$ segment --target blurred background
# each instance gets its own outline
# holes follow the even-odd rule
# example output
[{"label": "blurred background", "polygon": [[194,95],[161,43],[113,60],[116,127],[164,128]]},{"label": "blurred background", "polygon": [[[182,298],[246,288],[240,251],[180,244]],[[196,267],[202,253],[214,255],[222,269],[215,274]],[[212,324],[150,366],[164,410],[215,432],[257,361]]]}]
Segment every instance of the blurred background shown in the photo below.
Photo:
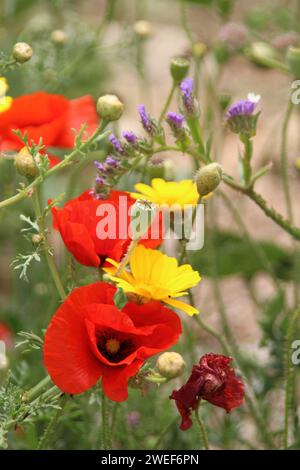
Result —
[{"label": "blurred background", "polygon": [[[261,115],[254,144],[254,167],[259,168],[271,162],[272,167],[256,188],[280,213],[286,215],[280,172],[281,132],[291,90],[292,76],[275,64],[284,63],[288,46],[300,46],[300,2],[291,0],[195,0],[187,1],[186,17],[178,0],[0,0],[0,42],[3,53],[9,52],[16,41],[27,41],[35,51],[32,60],[19,70],[6,73],[10,87],[9,94],[14,97],[41,89],[73,98],[88,94],[96,98],[105,93],[116,93],[125,104],[125,112],[115,131],[129,129],[141,133],[136,105],[144,102],[151,115],[158,117],[171,85],[169,66],[171,58],[180,55],[194,60],[190,75],[196,75],[203,123],[207,133],[214,132],[213,155],[230,175],[238,177],[238,156],[240,149],[239,139],[224,128],[224,111],[231,101],[247,97],[249,91],[261,95]],[[298,249],[287,234],[271,221],[248,199],[224,186],[222,195],[216,194],[207,208],[206,243],[203,251],[191,255],[193,266],[199,270],[203,279],[194,292],[203,320],[220,331],[230,325],[229,340],[236,343],[245,367],[259,399],[266,423],[275,430],[282,425],[283,401],[283,340],[286,330],[285,306],[291,304],[300,279],[296,253]],[[19,330],[41,332],[57,308],[58,300],[44,263],[34,263],[29,270],[29,282],[20,279],[10,265],[15,256],[28,250],[28,241],[20,235],[22,224],[19,214],[31,215],[30,208],[24,203],[0,214],[0,320],[11,329],[13,338]],[[197,431],[180,432],[174,404],[168,401],[168,396],[177,383],[173,382],[156,390],[151,387],[143,398],[138,390],[131,390],[129,402],[116,409],[115,448],[150,448],[187,449],[198,448]],[[55,443],[55,448],[97,448],[97,436],[94,430],[99,420],[97,393],[91,393],[89,399],[77,397],[70,406],[69,414],[63,418]],[[242,409],[224,417],[223,410],[207,411],[209,438],[215,448],[252,448],[261,446],[255,428],[246,411]],[[300,177],[299,113],[296,108],[290,121],[287,138],[288,172],[297,226],[300,222],[298,206]],[[204,352],[221,352],[217,341],[189,319],[184,319],[186,333],[177,348],[191,366]],[[146,177],[161,175],[168,179],[192,178],[193,166],[188,157],[166,153],[159,162],[151,162]],[[20,350],[10,350],[9,358],[14,367],[15,380],[21,385],[35,382],[43,376],[41,352],[23,356]],[[91,271],[75,265],[66,254],[58,235],[51,232],[51,239],[58,262],[70,287],[96,279]],[[48,418],[41,415],[36,425],[30,424],[9,435],[11,448],[35,448],[38,430]],[[1,199],[13,194],[18,183],[12,162],[3,158],[0,162]],[[68,188],[69,175],[65,173],[46,182],[44,199],[56,196]],[[95,176],[92,164],[86,167],[71,189],[73,197],[91,185]],[[131,189],[140,177],[138,173],[120,182],[120,187]],[[298,425],[298,406],[294,401],[295,430]],[[170,108],[175,111],[179,108],[175,99]]]}]

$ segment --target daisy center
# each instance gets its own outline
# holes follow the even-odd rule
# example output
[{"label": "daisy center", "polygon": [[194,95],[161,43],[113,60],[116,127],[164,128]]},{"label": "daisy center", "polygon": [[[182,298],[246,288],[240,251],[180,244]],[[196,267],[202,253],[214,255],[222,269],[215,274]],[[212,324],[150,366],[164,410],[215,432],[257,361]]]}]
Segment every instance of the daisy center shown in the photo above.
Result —
[{"label": "daisy center", "polygon": [[116,340],[118,339],[111,338],[106,341],[105,346],[106,351],[111,354],[117,354],[119,351],[121,346],[120,341]]}]

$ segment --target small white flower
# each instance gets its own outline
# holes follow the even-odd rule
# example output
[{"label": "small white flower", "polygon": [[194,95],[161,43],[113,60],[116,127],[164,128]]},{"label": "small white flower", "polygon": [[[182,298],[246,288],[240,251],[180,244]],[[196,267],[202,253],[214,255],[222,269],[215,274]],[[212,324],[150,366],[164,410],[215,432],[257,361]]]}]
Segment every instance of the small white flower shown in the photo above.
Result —
[{"label": "small white flower", "polygon": [[249,101],[254,103],[258,103],[260,101],[261,97],[261,96],[252,92],[250,93],[249,93],[247,98],[248,100]]}]

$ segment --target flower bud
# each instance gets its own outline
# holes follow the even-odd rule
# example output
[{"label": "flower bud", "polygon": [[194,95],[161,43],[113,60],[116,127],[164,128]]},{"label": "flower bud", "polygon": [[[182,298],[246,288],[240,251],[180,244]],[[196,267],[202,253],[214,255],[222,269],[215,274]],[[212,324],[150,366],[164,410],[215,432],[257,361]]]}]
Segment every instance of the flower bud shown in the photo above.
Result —
[{"label": "flower bud", "polygon": [[134,31],[137,36],[141,39],[146,39],[151,35],[152,31],[152,26],[150,22],[143,20],[138,20],[134,25]]},{"label": "flower bud", "polygon": [[34,234],[34,236],[33,234],[31,240],[34,245],[38,245],[42,243],[44,241],[44,237],[42,235],[38,234]]},{"label": "flower bud", "polygon": [[124,106],[117,96],[108,94],[103,96],[98,99],[97,104],[97,111],[100,117],[104,120],[110,121],[114,121],[118,120],[121,116],[123,112]]},{"label": "flower bud", "polygon": [[251,44],[251,46],[246,50],[246,54],[254,63],[263,67],[272,67],[272,61],[278,61],[278,56],[275,49],[267,43],[263,42],[256,42]]},{"label": "flower bud", "polygon": [[164,377],[171,379],[180,376],[184,370],[186,365],[184,360],[181,355],[175,352],[166,352],[161,354],[158,359],[156,365],[156,370]]},{"label": "flower bud", "polygon": [[207,50],[207,45],[202,42],[197,42],[193,44],[193,46],[192,51],[195,58],[200,59],[204,56]]},{"label": "flower bud", "polygon": [[171,60],[170,67],[170,72],[173,79],[176,83],[179,83],[187,76],[189,69],[190,64],[188,60],[184,58],[180,57],[176,57]]},{"label": "flower bud", "polygon": [[196,175],[195,180],[198,192],[200,197],[204,197],[216,189],[220,183],[222,179],[222,167],[217,163],[211,163],[199,169]]},{"label": "flower bud", "polygon": [[51,39],[53,43],[59,46],[61,46],[65,44],[68,40],[69,36],[68,35],[65,31],[57,29],[57,30],[52,31],[51,35]]},{"label": "flower bud", "polygon": [[292,73],[295,78],[300,78],[300,48],[293,47],[289,47],[288,51],[286,56],[290,72]]},{"label": "flower bud", "polygon": [[35,178],[39,173],[39,171],[35,161],[33,157],[28,150],[27,147],[23,147],[18,153],[15,158],[15,166],[19,174],[20,174],[29,178]]},{"label": "flower bud", "polygon": [[20,63],[24,63],[30,60],[33,54],[33,50],[32,50],[31,46],[24,42],[19,42],[14,45],[13,49],[12,54],[15,60]]}]

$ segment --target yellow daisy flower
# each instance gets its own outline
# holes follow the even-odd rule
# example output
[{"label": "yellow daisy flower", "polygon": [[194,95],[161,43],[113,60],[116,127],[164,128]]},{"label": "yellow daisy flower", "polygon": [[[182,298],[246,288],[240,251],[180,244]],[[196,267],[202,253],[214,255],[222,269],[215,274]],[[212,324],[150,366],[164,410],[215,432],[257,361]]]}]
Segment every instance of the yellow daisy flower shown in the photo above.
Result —
[{"label": "yellow daisy flower", "polygon": [[10,96],[6,96],[6,93],[9,87],[7,81],[4,77],[0,77],[0,113],[8,110],[11,106],[13,100]]},{"label": "yellow daisy flower", "polygon": [[143,183],[136,183],[135,188],[139,193],[131,193],[131,196],[136,199],[146,199],[160,206],[167,206],[174,209],[175,204],[181,208],[182,208],[186,205],[196,205],[199,199],[199,195],[197,191],[196,185],[192,180],[188,179],[176,182],[168,182],[160,178],[154,178],[151,182],[151,186]]},{"label": "yellow daisy flower", "polygon": [[151,300],[157,300],[182,310],[189,315],[193,315],[199,313],[197,309],[190,305],[176,299],[187,294],[186,290],[196,285],[201,279],[199,273],[193,270],[189,264],[178,266],[177,259],[168,256],[156,250],[148,249],[142,245],[138,245],[131,254],[129,263],[131,272],[124,270],[116,277],[118,263],[111,259],[106,259],[116,268],[104,268],[111,280],[115,282],[125,293],[131,293],[137,297],[140,302],[147,302]]}]

